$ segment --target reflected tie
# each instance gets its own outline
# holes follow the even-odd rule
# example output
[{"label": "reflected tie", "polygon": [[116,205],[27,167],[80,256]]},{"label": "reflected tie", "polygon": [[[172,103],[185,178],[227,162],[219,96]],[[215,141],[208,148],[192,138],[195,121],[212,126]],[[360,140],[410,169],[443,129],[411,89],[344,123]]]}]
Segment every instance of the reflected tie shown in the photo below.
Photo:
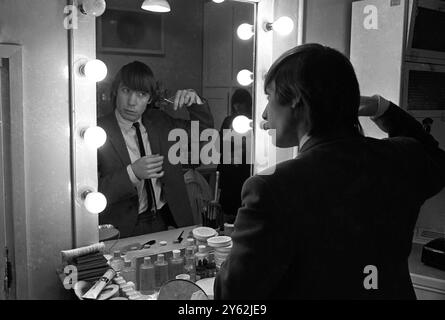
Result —
[{"label": "reflected tie", "polygon": [[[157,204],[156,203],[155,196],[153,188],[151,181],[151,179],[146,179],[144,184],[147,194],[148,208],[151,212],[151,208],[153,207],[153,203]],[[140,129],[140,124],[137,122],[133,124],[133,127],[135,127],[141,157],[145,157],[146,155],[144,144],[142,139],[142,135]],[[156,204],[154,208],[155,213],[157,211]]]}]

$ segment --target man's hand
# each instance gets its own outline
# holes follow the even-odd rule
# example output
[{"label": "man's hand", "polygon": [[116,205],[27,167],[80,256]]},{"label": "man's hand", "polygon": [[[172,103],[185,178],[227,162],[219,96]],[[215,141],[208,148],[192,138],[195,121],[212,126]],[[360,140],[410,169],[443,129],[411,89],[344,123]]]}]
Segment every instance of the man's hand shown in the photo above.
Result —
[{"label": "man's hand", "polygon": [[367,96],[361,96],[360,100],[360,104],[358,114],[360,116],[370,117],[375,116],[378,111],[379,97],[376,95],[371,97]]},{"label": "man's hand", "polygon": [[164,175],[164,171],[162,171],[163,161],[164,157],[157,155],[151,155],[140,158],[131,165],[132,169],[137,178],[141,180],[156,178],[160,178]]},{"label": "man's hand", "polygon": [[192,89],[187,89],[185,90],[178,90],[176,93],[173,107],[175,111],[176,110],[183,108],[185,106],[189,107],[193,104],[203,104],[202,100],[200,98],[196,92]]}]

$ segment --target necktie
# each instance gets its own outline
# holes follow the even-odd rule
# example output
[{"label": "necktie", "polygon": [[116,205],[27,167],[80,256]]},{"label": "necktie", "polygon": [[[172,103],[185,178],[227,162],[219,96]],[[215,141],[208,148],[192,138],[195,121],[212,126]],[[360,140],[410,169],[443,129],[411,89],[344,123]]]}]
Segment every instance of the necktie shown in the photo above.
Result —
[{"label": "necktie", "polygon": [[[155,196],[152,184],[150,179],[146,179],[144,185],[146,189],[147,194],[148,208],[150,211],[153,206],[153,204],[155,204],[154,209],[155,213],[157,211],[156,204]],[[137,122],[132,125],[135,127],[141,157],[145,157],[146,155],[144,144],[142,139],[142,135],[140,129],[140,124]]]}]

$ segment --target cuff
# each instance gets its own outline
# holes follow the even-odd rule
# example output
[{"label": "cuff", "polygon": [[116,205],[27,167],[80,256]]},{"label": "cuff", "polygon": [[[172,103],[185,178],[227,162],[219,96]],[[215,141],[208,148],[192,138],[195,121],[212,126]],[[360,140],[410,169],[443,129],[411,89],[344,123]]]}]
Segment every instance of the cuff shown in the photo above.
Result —
[{"label": "cuff", "polygon": [[375,120],[384,114],[388,109],[390,105],[390,101],[387,100],[379,95],[377,95],[373,97],[376,97],[378,100],[378,106],[376,114],[370,119]]},{"label": "cuff", "polygon": [[131,182],[135,185],[139,183],[140,181],[136,176],[134,173],[132,168],[131,165],[128,165],[127,168],[127,172],[129,176]]}]

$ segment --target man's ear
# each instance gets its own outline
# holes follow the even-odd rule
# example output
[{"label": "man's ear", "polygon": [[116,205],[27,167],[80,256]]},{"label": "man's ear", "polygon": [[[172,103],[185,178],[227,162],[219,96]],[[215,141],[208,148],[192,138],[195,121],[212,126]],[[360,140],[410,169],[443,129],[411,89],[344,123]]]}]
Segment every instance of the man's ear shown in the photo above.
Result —
[{"label": "man's ear", "polygon": [[301,109],[303,101],[302,100],[301,96],[297,97],[292,100],[291,108],[295,110]]}]

